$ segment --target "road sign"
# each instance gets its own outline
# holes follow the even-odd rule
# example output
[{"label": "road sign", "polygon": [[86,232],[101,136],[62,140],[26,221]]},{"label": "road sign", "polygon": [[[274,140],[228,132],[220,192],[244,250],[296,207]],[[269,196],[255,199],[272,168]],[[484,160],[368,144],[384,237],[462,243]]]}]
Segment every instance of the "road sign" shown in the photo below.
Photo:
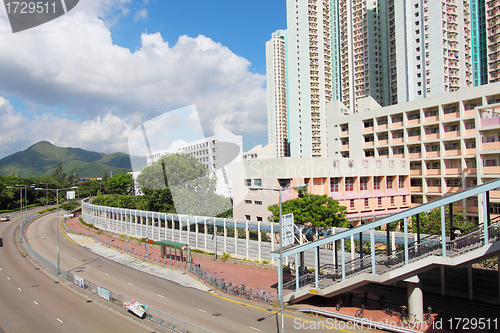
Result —
[{"label": "road sign", "polygon": [[294,222],[293,213],[291,213],[282,216],[282,229],[281,231],[283,248],[294,244]]}]

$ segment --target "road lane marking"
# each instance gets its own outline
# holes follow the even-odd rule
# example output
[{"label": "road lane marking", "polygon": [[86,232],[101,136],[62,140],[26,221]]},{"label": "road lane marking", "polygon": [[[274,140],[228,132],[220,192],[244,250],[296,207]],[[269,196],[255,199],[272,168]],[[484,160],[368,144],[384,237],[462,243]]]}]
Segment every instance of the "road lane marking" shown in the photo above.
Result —
[{"label": "road lane marking", "polygon": [[262,331],[260,329],[256,328],[250,326],[250,328],[257,331]]},{"label": "road lane marking", "polygon": [[110,275],[107,273],[103,273],[108,276]]},{"label": "road lane marking", "polygon": [[38,305],[38,304],[35,300],[34,302],[33,300],[34,304]]},{"label": "road lane marking", "polygon": [[10,277],[7,277],[8,280],[10,280]]},{"label": "road lane marking", "polygon": [[2,271],[2,268],[0,268],[0,271]]},{"label": "road lane marking", "polygon": [[132,286],[134,285],[131,283],[127,283]]},{"label": "road lane marking", "polygon": [[207,311],[200,309],[197,310],[205,313],[207,313]]},{"label": "road lane marking", "polygon": [[158,295],[159,297],[164,298],[165,298],[165,297],[159,294]]},{"label": "road lane marking", "polygon": [[20,291],[22,291],[21,288],[16,288]]},{"label": "road lane marking", "polygon": [[61,321],[58,317],[57,320],[61,323],[63,323],[62,320]]}]

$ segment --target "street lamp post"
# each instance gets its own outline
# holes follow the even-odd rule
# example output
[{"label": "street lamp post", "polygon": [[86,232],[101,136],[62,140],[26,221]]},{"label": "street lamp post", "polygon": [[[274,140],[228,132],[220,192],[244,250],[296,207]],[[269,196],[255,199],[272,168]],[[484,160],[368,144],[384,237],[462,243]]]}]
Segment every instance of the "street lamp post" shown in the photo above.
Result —
[{"label": "street lamp post", "polygon": [[[60,260],[59,241],[59,208],[58,193],[60,190],[75,189],[79,187],[77,186],[72,186],[74,187],[55,189],[47,189],[49,190],[56,191],[57,215],[56,214],[57,224],[57,265],[58,275],[60,275]],[[35,190],[45,190],[42,188],[35,188]]]},{"label": "street lamp post", "polygon": [[29,187],[33,188],[36,184],[26,185],[21,185],[17,184],[14,186],[6,186],[6,188],[16,188],[16,187],[20,189],[20,203],[21,221],[20,238],[22,242],[23,236],[23,232],[22,234],[23,226],[23,198],[22,193],[24,187],[25,195],[25,199],[24,197],[25,203],[24,207],[25,215],[24,213],[25,217],[24,218],[26,222],[27,218],[27,187]]},{"label": "street lamp post", "polygon": [[42,185],[46,185],[45,192],[46,192],[46,196],[45,207],[46,209],[48,205],[48,184],[54,184],[54,182],[49,182],[51,183],[39,183]]},{"label": "street lamp post", "polygon": [[279,281],[278,282],[279,288],[278,290],[280,302],[281,322],[281,333],[284,333],[284,307],[283,284],[283,237],[282,214],[282,206],[281,193],[286,190],[293,189],[304,188],[308,185],[304,184],[300,184],[295,186],[290,187],[268,188],[263,188],[257,185],[250,186],[249,189],[253,191],[262,190],[279,191],[279,218],[280,240],[280,261],[278,269]]}]

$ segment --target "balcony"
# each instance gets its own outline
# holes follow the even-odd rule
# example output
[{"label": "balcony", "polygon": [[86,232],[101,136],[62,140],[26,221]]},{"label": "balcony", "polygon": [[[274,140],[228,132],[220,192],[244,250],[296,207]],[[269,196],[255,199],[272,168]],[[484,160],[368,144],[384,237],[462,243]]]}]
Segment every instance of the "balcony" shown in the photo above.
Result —
[{"label": "balcony", "polygon": [[421,140],[421,136],[419,135],[414,136],[408,137],[408,142],[414,142],[419,141]]},{"label": "balcony", "polygon": [[465,167],[464,172],[466,175],[477,174],[477,168],[466,168]]},{"label": "balcony", "polygon": [[446,138],[459,137],[460,135],[460,131],[449,131],[444,133],[444,138]]},{"label": "balcony", "polygon": [[427,192],[432,193],[441,193],[441,187],[439,186],[428,186],[427,188]]},{"label": "balcony", "polygon": [[478,207],[476,206],[468,206],[467,209],[467,213],[478,213]]},{"label": "balcony", "polygon": [[369,127],[365,127],[363,131],[364,132],[372,132],[374,128],[373,127],[373,126]]},{"label": "balcony", "polygon": [[410,188],[411,192],[421,192],[419,193],[423,192],[423,187],[421,186],[411,186]]},{"label": "balcony", "polygon": [[500,191],[495,191],[493,190],[489,192],[490,194],[490,198],[495,199],[500,199]]},{"label": "balcony", "polygon": [[461,154],[461,150],[459,149],[453,149],[451,150],[445,150],[445,154],[443,155],[448,156],[460,156]]},{"label": "balcony", "polygon": [[383,139],[385,140],[378,140],[378,145],[387,145],[388,143],[388,139]]},{"label": "balcony", "polygon": [[446,187],[446,193],[456,193],[461,191],[462,189],[462,187]]},{"label": "balcony", "polygon": [[435,140],[439,139],[439,133],[433,133],[431,134],[426,134],[425,136],[425,140]]},{"label": "balcony", "polygon": [[426,158],[440,157],[440,151],[428,151],[430,152],[426,152]]},{"label": "balcony", "polygon": [[443,120],[446,120],[459,118],[459,112],[451,112],[453,113],[444,114],[443,116]]},{"label": "balcony", "polygon": [[466,129],[464,133],[464,136],[474,136],[475,134],[475,129]]},{"label": "balcony", "polygon": [[426,172],[427,175],[441,175],[441,169],[427,169]]},{"label": "balcony", "polygon": [[408,120],[407,125],[408,126],[416,125],[420,124],[420,119],[411,119],[413,120]]},{"label": "balcony", "polygon": [[468,155],[475,155],[476,153],[476,149],[474,148],[468,148],[467,150],[466,148],[465,154]]},{"label": "balcony", "polygon": [[500,125],[500,117],[495,117],[493,118],[481,119],[481,127],[497,126]]},{"label": "balcony", "polygon": [[500,166],[484,166],[483,169],[483,173],[486,174],[500,174]]},{"label": "balcony", "polygon": [[383,130],[388,129],[388,125],[387,124],[383,124],[381,125],[377,125],[377,130]]},{"label": "balcony", "polygon": [[425,118],[424,121],[425,123],[436,122],[440,119],[439,118],[437,114],[436,116],[430,116]]},{"label": "balcony", "polygon": [[349,149],[349,144],[347,143],[348,144],[343,144],[341,145],[341,149],[345,150],[343,149]]},{"label": "balcony", "polygon": [[416,152],[418,153],[409,153],[408,156],[409,159],[417,159],[422,157],[422,156],[421,152]]},{"label": "balcony", "polygon": [[367,141],[369,142],[365,142],[364,147],[373,147],[374,144],[373,141]]},{"label": "balcony", "polygon": [[468,110],[464,111],[464,117],[474,117],[475,115],[475,111],[473,108],[472,110]]},{"label": "balcony", "polygon": [[446,168],[445,174],[448,175],[461,175],[462,171],[462,169],[460,168]]},{"label": "balcony", "polygon": [[340,135],[343,136],[348,136],[349,135],[349,131],[347,130],[343,131],[342,130]]},{"label": "balcony", "polygon": [[420,169],[414,169],[410,170],[410,175],[422,175],[422,170]]},{"label": "balcony", "polygon": [[500,148],[500,142],[489,142],[485,143],[482,143],[482,149],[483,151],[492,150],[499,150]]},{"label": "balcony", "polygon": [[392,139],[392,143],[395,144],[403,143],[404,142],[404,138],[400,137],[402,138],[394,138]]},{"label": "balcony", "polygon": [[394,128],[398,127],[402,127],[403,126],[403,122],[401,121],[399,122],[393,122],[391,127]]}]

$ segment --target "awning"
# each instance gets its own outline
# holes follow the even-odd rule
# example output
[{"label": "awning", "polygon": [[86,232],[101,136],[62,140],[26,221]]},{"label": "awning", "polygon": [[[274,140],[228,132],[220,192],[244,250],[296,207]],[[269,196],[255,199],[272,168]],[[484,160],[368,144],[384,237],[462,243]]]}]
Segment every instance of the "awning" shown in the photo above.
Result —
[{"label": "awning", "polygon": [[399,188],[398,191],[400,195],[406,195],[410,194],[410,192],[404,188]]},{"label": "awning", "polygon": [[180,248],[180,249],[188,247],[188,244],[181,243],[169,241],[164,240],[162,241],[156,241],[155,244],[168,246],[169,247],[176,248]]},{"label": "awning", "polygon": [[352,191],[348,191],[344,193],[345,198],[348,199],[355,199],[359,198],[359,196],[356,192]]},{"label": "awning", "polygon": [[396,196],[399,194],[393,189],[387,189],[386,191],[386,195],[389,196]]},{"label": "awning", "polygon": [[373,197],[373,195],[370,191],[364,190],[362,191],[360,191],[359,196],[361,198],[369,198]]},{"label": "awning", "polygon": [[383,197],[387,196],[386,193],[385,193],[381,190],[374,190],[373,192],[373,196],[376,197]]},{"label": "awning", "polygon": [[335,200],[339,201],[340,200],[345,200],[344,196],[341,193],[337,192],[330,192],[330,197]]}]

